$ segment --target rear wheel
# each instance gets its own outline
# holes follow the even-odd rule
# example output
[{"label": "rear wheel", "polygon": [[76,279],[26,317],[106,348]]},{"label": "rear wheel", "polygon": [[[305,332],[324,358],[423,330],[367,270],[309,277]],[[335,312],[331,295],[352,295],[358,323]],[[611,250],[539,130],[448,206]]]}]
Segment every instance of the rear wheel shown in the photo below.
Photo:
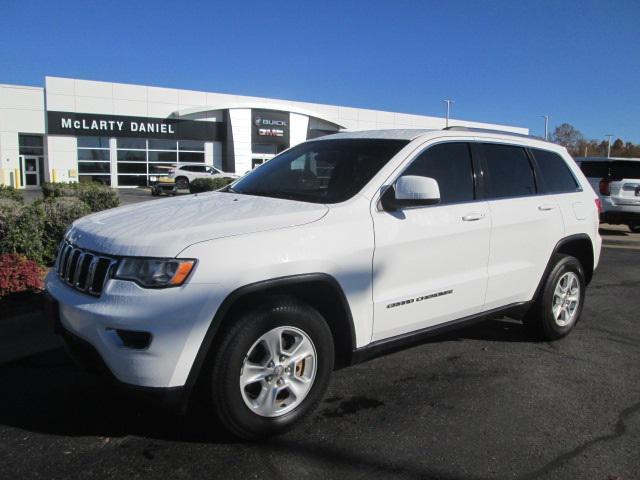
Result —
[{"label": "rear wheel", "polygon": [[556,254],[553,258],[554,264],[544,283],[543,287],[529,312],[524,317],[525,326],[538,337],[547,340],[554,340],[566,336],[572,329],[580,317],[584,303],[586,281],[582,266],[576,258],[568,255]]},{"label": "rear wheel", "polygon": [[280,297],[243,315],[223,335],[212,363],[210,397],[219,419],[233,434],[246,439],[255,439],[283,432],[312,413],[325,392],[333,366],[334,348],[331,332],[323,317],[314,309],[305,304],[286,297]]},{"label": "rear wheel", "polygon": [[628,224],[628,226],[631,232],[636,233],[640,233],[640,222],[632,222]]}]

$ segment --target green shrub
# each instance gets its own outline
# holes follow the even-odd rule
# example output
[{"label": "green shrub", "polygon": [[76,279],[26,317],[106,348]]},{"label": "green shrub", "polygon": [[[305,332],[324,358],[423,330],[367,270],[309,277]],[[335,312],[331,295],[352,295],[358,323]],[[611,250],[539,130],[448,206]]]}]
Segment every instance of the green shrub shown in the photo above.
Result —
[{"label": "green shrub", "polygon": [[42,187],[42,191],[45,199],[61,197],[76,197],[86,203],[92,212],[96,212],[119,206],[119,199],[116,190],[113,189],[100,183],[59,183],[45,182]]},{"label": "green shrub", "polygon": [[44,250],[43,244],[44,228],[42,213],[38,208],[32,205],[27,206],[15,201],[5,199],[0,202],[0,253],[15,253],[23,255],[39,263],[42,263]]},{"label": "green shrub", "polygon": [[196,193],[219,190],[236,180],[232,178],[222,177],[215,177],[213,178],[199,178],[195,179],[189,183],[189,187],[190,193]]},{"label": "green shrub", "polygon": [[41,188],[45,199],[53,197],[74,196],[78,196],[78,191],[80,183],[49,182],[48,182],[44,182]]},{"label": "green shrub", "polygon": [[0,185],[0,199],[8,199],[16,201],[23,204],[23,198],[21,192],[13,187]]},{"label": "green shrub", "polygon": [[55,260],[55,254],[57,246],[61,241],[66,231],[75,220],[91,213],[89,206],[84,202],[78,198],[70,197],[53,197],[43,201],[35,202],[33,207],[39,210],[41,218],[43,222],[43,236],[42,240],[43,252],[42,257],[45,263],[52,264]]},{"label": "green shrub", "polygon": [[79,193],[78,197],[90,208],[91,212],[96,212],[112,208],[119,206],[120,202],[116,190],[106,186],[96,183],[89,183],[79,189]]}]

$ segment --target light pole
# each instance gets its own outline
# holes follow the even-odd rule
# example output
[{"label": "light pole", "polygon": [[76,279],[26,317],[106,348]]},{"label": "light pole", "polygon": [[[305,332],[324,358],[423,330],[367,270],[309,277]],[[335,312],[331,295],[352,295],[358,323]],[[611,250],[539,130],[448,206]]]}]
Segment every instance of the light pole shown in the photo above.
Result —
[{"label": "light pole", "polygon": [[607,156],[607,158],[610,158],[611,146],[611,139],[613,136],[613,134],[607,134],[604,136],[608,138]]},{"label": "light pole", "polygon": [[449,127],[449,123],[450,111],[451,105],[455,103],[453,100],[448,99],[444,99],[443,102],[444,103],[446,104],[446,127]]},{"label": "light pole", "polygon": [[548,139],[548,123],[550,116],[551,115],[542,115],[542,116],[544,119],[544,138],[546,142]]}]

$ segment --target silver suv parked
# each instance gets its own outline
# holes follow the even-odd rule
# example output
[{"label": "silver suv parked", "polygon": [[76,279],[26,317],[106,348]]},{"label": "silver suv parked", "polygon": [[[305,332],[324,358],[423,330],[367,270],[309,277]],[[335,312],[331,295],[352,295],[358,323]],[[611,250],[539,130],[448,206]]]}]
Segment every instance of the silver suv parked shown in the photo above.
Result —
[{"label": "silver suv parked", "polygon": [[632,232],[640,232],[640,158],[617,158],[595,157],[585,157],[576,160],[595,191],[599,194],[602,204],[601,221],[610,224],[626,224]]}]

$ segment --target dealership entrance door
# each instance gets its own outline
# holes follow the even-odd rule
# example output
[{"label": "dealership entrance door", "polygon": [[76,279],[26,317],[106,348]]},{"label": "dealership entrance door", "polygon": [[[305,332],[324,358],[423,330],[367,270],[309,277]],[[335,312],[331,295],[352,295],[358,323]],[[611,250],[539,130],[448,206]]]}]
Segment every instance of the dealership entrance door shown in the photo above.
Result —
[{"label": "dealership entrance door", "polygon": [[40,171],[42,164],[42,157],[34,156],[22,156],[21,160],[22,172],[22,178],[25,188],[34,187],[39,187],[41,178]]}]

